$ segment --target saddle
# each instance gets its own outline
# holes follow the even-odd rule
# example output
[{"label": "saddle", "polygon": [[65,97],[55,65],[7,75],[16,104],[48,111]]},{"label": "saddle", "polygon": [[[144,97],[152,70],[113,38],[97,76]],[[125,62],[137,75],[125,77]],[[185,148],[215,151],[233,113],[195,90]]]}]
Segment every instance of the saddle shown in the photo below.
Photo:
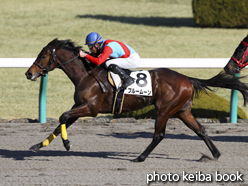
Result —
[{"label": "saddle", "polygon": [[[112,86],[116,88],[116,89],[113,105],[112,110],[112,114],[120,114],[122,112],[122,108],[124,99],[124,90],[120,88],[121,86],[121,81],[118,75],[115,74],[109,71],[108,72],[108,80]],[[124,70],[126,74],[130,75],[131,71],[126,69]]]}]

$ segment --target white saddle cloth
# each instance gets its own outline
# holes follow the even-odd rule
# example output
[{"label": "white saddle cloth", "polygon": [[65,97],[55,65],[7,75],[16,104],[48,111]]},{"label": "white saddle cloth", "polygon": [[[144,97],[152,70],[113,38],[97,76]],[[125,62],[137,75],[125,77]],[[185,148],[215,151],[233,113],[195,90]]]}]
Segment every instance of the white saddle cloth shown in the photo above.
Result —
[{"label": "white saddle cloth", "polygon": [[[131,77],[135,79],[135,83],[131,84],[133,85],[128,86],[124,92],[124,94],[128,94],[146,96],[152,96],[152,88],[151,77],[149,72],[144,70],[140,70],[142,71],[132,71],[130,75]],[[110,74],[112,78],[117,89],[120,87],[121,87],[121,80],[119,76],[120,75],[115,74],[112,72],[110,72]]]}]

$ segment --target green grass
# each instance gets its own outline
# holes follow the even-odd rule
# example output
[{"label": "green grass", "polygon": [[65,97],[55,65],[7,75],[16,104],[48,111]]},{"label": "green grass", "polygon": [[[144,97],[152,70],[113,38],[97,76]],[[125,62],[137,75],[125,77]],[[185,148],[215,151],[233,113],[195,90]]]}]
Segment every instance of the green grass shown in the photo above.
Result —
[{"label": "green grass", "polygon": [[[108,0],[108,2],[99,0],[90,1],[88,0],[61,1],[55,0],[51,1],[45,0],[41,1],[35,0],[31,1],[27,0],[0,0],[1,4],[0,9],[0,38],[1,42],[0,49],[0,58],[35,58],[44,46],[49,42],[55,38],[64,39],[71,39],[80,45],[84,45],[86,35],[93,31],[99,32],[103,38],[116,39],[131,45],[139,54],[143,58],[227,58],[231,56],[241,40],[247,35],[247,29],[226,29],[204,28],[195,27],[192,17],[192,13],[191,0]],[[38,112],[38,98],[39,82],[31,82],[25,79],[24,73],[27,69],[15,69],[0,69],[0,76],[2,81],[0,83],[1,94],[0,103],[0,118],[5,118],[7,119],[25,117],[32,118],[37,118]],[[51,117],[58,118],[62,112],[70,109],[73,103],[73,86],[65,75],[59,69],[49,73],[47,100],[47,117]],[[184,74],[199,78],[209,78],[217,74],[222,69],[175,69]],[[228,100],[230,99],[230,92],[222,89],[216,93]],[[239,95],[239,105],[242,106],[242,99]],[[242,74],[246,74],[245,70]]]},{"label": "green grass", "polygon": [[[1,92],[0,103],[0,108],[1,114],[0,118],[8,119],[21,118],[31,118],[33,119],[38,118],[38,112],[39,102],[38,104],[39,95],[40,77],[37,82],[28,81],[24,74],[27,69],[22,68],[16,69],[10,69],[0,69],[0,76],[2,80],[4,76],[5,77],[9,77],[4,81],[0,81]],[[63,72],[59,70],[55,70],[55,71],[49,74],[49,79],[47,87],[47,118],[58,118],[63,112],[68,110],[72,107],[73,103],[73,98],[74,86]]]},{"label": "green grass", "polygon": [[17,1],[9,0],[1,0],[0,15],[0,21],[1,27],[0,34],[1,44],[0,48],[1,50],[0,57],[36,57],[42,48],[50,41],[56,37],[63,39],[69,38],[78,42],[79,45],[84,45],[86,35],[92,31],[97,31],[105,38],[116,39],[127,43],[132,46],[139,52],[141,56],[146,58],[153,57],[163,58],[172,57],[178,58],[197,57],[209,57],[213,58],[220,57],[230,57],[241,40],[247,33],[247,29],[220,29],[202,28],[194,27],[192,16],[191,0],[181,0],[179,1],[165,0],[150,1],[140,0],[125,1],[121,0],[109,0],[107,5],[105,1],[98,0],[90,1],[86,0],[64,1],[53,0],[35,1],[21,0]]}]

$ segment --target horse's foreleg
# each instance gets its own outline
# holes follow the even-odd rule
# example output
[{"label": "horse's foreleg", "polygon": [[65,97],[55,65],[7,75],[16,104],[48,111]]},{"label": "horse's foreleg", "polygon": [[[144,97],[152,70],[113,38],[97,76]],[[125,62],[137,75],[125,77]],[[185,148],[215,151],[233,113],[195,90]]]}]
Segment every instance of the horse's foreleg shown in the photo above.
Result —
[{"label": "horse's foreleg", "polygon": [[71,146],[70,141],[69,142],[68,137],[66,129],[76,120],[80,117],[91,116],[92,116],[92,114],[87,104],[84,104],[77,107],[73,107],[71,110],[66,112],[62,114],[59,120],[61,124],[60,127],[60,129],[58,129],[61,133],[61,137],[65,148],[66,148],[67,151],[69,151]]},{"label": "horse's foreleg", "polygon": [[66,149],[69,150],[70,148],[70,144],[68,140],[66,140],[67,136],[67,133],[65,128],[67,128],[79,118],[73,118],[73,121],[71,117],[70,121],[71,122],[70,124],[68,123],[65,127],[65,123],[62,127],[62,125],[60,125],[55,129],[53,133],[52,133],[42,142],[32,146],[31,148],[30,146],[30,150],[34,152],[38,152],[42,147],[46,147],[47,146],[61,133],[61,136],[63,140],[64,146],[66,146]]},{"label": "horse's foreleg", "polygon": [[[42,147],[47,147],[61,132],[61,136],[63,140],[64,145],[68,151],[70,148],[70,143],[67,139],[67,133],[65,127],[66,129],[65,123],[62,127],[62,125],[60,125],[55,129],[53,133],[48,136],[44,141],[35,145],[34,145],[28,149],[34,152],[38,152]],[[71,125],[67,125],[68,127]]]},{"label": "horse's foreleg", "polygon": [[65,147],[67,151],[69,151],[71,146],[70,142],[67,137],[67,133],[66,128],[67,128],[66,124],[61,124],[61,136],[64,146]]},{"label": "horse's foreleg", "polygon": [[30,146],[30,150],[34,152],[38,152],[40,149],[40,148],[48,146],[52,141],[52,140],[56,138],[57,137],[53,134],[55,133],[50,134],[43,142],[42,142],[32,146],[31,148]]}]

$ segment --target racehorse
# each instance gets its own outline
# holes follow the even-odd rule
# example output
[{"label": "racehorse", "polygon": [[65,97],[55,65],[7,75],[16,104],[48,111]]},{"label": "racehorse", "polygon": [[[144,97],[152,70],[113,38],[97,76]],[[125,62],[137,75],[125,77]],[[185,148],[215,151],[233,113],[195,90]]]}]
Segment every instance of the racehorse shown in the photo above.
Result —
[{"label": "racehorse", "polygon": [[244,67],[248,65],[248,34],[241,42],[236,49],[234,53],[231,58],[227,64],[224,68],[225,72],[228,74],[233,75],[240,72]]},{"label": "racehorse", "polygon": [[[59,40],[56,38],[42,49],[35,61],[25,74],[28,79],[34,81],[40,76],[45,74],[57,68],[62,69],[73,83],[75,87],[74,99],[75,103],[70,110],[63,113],[59,119],[60,124],[49,137],[42,142],[32,146],[30,150],[37,152],[43,147],[48,146],[54,138],[60,134],[65,148],[69,150],[71,145],[67,137],[66,129],[70,126],[80,117],[84,117],[89,116],[96,117],[98,113],[111,113],[116,88],[109,83],[107,77],[107,70],[101,66],[96,66],[87,62],[85,58],[79,58],[78,56],[81,46],[75,46],[75,43],[70,40]],[[162,141],[165,136],[165,132],[167,120],[172,116],[176,116],[182,120],[186,126],[193,130],[199,137],[203,139],[215,159],[218,159],[221,154],[207,134],[203,126],[192,116],[191,111],[193,96],[208,90],[213,91],[210,87],[219,87],[239,90],[242,94],[244,98],[244,103],[246,103],[248,94],[246,85],[240,82],[238,78],[232,76],[228,77],[223,73],[217,75],[210,79],[205,80],[189,77],[166,68],[152,69],[149,72],[151,76],[153,96],[129,95],[125,95],[122,112],[127,112],[140,109],[149,105],[154,104],[156,112],[155,130],[152,141],[149,145],[133,162],[140,162],[144,161],[157,145]]]}]

